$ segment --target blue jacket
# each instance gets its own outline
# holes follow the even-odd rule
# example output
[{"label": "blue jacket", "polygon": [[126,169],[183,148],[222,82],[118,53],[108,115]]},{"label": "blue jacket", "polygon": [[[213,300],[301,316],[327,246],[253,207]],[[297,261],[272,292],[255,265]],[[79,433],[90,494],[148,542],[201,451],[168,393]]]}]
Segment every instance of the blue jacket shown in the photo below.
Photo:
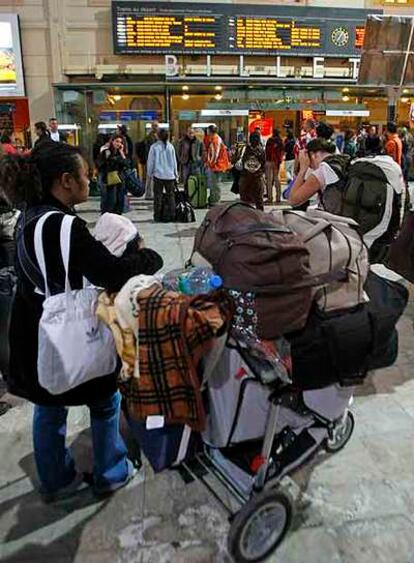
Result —
[{"label": "blue jacket", "polygon": [[149,152],[147,164],[147,176],[154,177],[163,180],[174,180],[178,179],[177,161],[174,146],[168,141],[165,145],[162,141],[158,141],[152,145]]}]

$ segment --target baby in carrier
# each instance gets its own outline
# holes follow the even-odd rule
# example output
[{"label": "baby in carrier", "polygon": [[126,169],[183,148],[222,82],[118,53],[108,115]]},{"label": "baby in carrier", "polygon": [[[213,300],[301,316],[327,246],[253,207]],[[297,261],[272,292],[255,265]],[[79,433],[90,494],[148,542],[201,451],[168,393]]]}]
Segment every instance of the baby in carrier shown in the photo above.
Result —
[{"label": "baby in carrier", "polygon": [[123,255],[132,253],[144,247],[144,241],[138,232],[132,221],[126,217],[117,214],[109,213],[104,213],[98,220],[95,227],[94,234],[95,238],[104,244],[111,253],[118,257]]}]

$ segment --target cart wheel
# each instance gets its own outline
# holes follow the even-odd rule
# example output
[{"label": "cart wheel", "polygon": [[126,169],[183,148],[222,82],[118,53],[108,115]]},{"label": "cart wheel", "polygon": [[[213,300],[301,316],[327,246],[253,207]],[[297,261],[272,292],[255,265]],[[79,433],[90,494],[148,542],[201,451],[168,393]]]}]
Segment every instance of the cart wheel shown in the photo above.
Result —
[{"label": "cart wheel", "polygon": [[228,539],[228,548],[236,563],[258,562],[262,561],[272,553],[283,540],[291,524],[293,512],[293,502],[287,493],[276,490],[265,490],[250,500],[236,515],[231,526]]},{"label": "cart wheel", "polygon": [[348,411],[344,420],[338,423],[333,430],[333,434],[332,438],[327,438],[324,445],[327,452],[330,453],[335,453],[341,450],[348,442],[352,435],[354,428],[355,424],[355,420],[352,412]]}]

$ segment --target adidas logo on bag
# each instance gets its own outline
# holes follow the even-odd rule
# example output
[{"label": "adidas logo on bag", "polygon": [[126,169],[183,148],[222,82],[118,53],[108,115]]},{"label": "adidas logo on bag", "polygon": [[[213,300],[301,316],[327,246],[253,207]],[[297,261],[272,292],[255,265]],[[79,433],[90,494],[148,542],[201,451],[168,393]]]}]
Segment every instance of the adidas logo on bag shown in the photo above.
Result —
[{"label": "adidas logo on bag", "polygon": [[86,331],[86,334],[88,338],[87,341],[87,343],[92,343],[98,340],[99,340],[99,331],[98,326],[93,326],[90,330]]}]

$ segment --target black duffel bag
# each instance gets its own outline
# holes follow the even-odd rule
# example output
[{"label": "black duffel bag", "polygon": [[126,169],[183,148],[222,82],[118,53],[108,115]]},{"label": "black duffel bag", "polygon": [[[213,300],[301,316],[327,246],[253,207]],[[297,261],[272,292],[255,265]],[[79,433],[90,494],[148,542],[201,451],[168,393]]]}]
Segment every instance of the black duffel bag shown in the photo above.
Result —
[{"label": "black duffel bag", "polygon": [[133,196],[138,198],[142,197],[145,193],[145,186],[137,175],[137,171],[133,168],[127,168],[123,173],[123,177],[125,184],[126,191],[130,193]]},{"label": "black duffel bag", "polygon": [[398,333],[396,329],[396,325],[403,313],[407,305],[409,297],[408,289],[401,283],[389,280],[377,275],[371,271],[368,276],[365,287],[365,289],[370,299],[367,307],[375,324],[375,329],[376,339],[373,350],[370,357],[368,366],[370,370],[388,367],[396,361],[398,353]]},{"label": "black duffel bag", "polygon": [[395,362],[398,352],[398,335],[395,327],[408,302],[408,290],[398,282],[390,281],[370,272],[365,287],[371,301],[349,310],[326,314],[320,311],[316,307],[312,310],[305,328],[288,336],[291,346],[293,370],[292,376],[294,383],[303,389],[312,389],[321,388],[334,383],[345,385],[356,385],[363,381],[369,370],[387,367]]},{"label": "black duffel bag", "polygon": [[316,389],[325,387],[333,383],[352,384],[357,384],[365,378],[368,370],[368,365],[367,361],[372,349],[373,341],[373,326],[365,303],[351,310],[326,314],[314,307],[310,314],[305,328],[288,336],[291,345],[292,363],[292,377],[294,384],[303,389]]}]

